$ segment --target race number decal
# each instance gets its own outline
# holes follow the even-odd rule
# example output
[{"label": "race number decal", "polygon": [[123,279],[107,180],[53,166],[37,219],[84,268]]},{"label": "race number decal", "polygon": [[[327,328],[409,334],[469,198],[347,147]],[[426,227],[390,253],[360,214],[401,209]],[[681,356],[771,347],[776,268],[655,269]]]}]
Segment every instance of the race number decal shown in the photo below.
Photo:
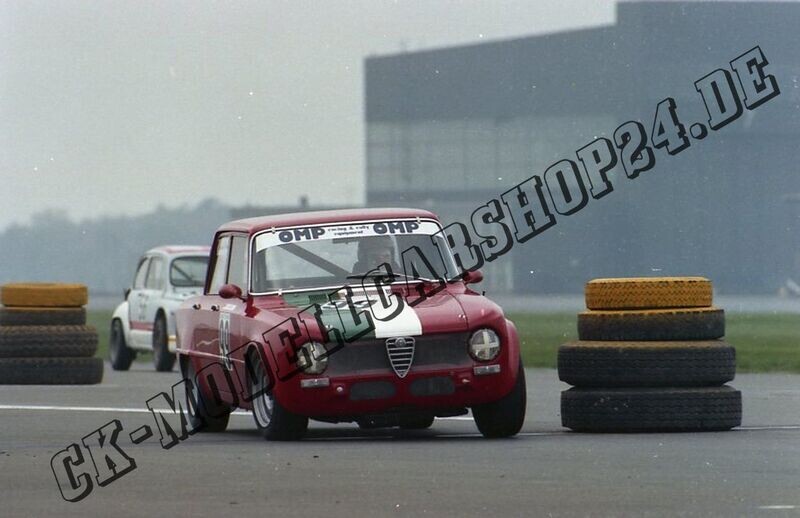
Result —
[{"label": "race number decal", "polygon": [[232,365],[230,357],[230,313],[220,313],[219,320],[219,342],[220,356],[222,356],[224,365],[228,370],[232,370]]}]

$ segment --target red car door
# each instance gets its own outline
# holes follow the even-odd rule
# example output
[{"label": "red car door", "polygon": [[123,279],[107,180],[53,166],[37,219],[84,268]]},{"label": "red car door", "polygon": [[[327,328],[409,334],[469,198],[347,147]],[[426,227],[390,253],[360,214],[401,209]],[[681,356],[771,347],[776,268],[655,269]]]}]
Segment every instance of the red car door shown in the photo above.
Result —
[{"label": "red car door", "polygon": [[248,237],[243,234],[231,234],[230,256],[226,284],[238,287],[241,292],[241,297],[232,297],[225,299],[221,307],[220,328],[227,333],[225,339],[226,355],[233,351],[225,366],[231,370],[234,385],[237,393],[245,393],[247,383],[243,360],[243,354],[246,350],[244,346],[246,341],[243,331],[246,327],[245,322],[245,312],[247,304],[248,292],[247,279],[248,257]]},{"label": "red car door", "polygon": [[[217,362],[230,374],[230,383],[225,383],[218,387],[223,398],[229,403],[236,404],[236,396],[230,392],[231,385],[237,394],[244,388],[240,382],[245,381],[242,365],[234,359],[242,360],[242,350],[233,355],[229,354],[243,345],[242,331],[246,296],[247,262],[246,258],[247,240],[246,235],[230,234],[219,235],[213,250],[209,267],[213,269],[207,291],[196,311],[195,348],[201,355],[201,369]],[[243,296],[224,298],[219,295],[221,287],[232,283],[240,288]],[[234,368],[239,363],[240,372],[234,373]]]},{"label": "red car door", "polygon": [[193,319],[195,323],[193,340],[194,348],[199,354],[200,369],[206,367],[212,363],[222,361],[222,356],[220,348],[220,312],[225,301],[218,294],[220,288],[226,283],[230,249],[230,236],[223,235],[218,237],[212,249],[209,266],[212,270],[209,282],[204,296],[192,306],[195,312]]}]

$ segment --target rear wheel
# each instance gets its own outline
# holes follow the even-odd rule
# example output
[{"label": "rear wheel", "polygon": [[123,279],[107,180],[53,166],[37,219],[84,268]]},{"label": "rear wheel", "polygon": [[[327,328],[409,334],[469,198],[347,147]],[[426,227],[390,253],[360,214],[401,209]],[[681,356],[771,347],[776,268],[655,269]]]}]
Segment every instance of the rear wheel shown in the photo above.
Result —
[{"label": "rear wheel", "polygon": [[176,360],[176,354],[169,352],[168,347],[168,333],[166,320],[163,315],[159,315],[155,321],[153,331],[153,358],[155,369],[160,372],[171,372]]},{"label": "rear wheel", "polygon": [[228,425],[231,409],[218,401],[213,397],[206,397],[190,360],[187,359],[184,374],[187,381],[185,385],[188,417],[192,428],[202,432],[216,433],[225,431]]},{"label": "rear wheel", "polygon": [[118,319],[114,319],[111,325],[109,349],[110,362],[113,369],[120,371],[125,371],[129,369],[133,360],[136,358],[136,351],[128,347],[125,338],[122,322]]},{"label": "rear wheel", "polygon": [[251,393],[254,397],[252,402],[254,419],[257,427],[264,438],[268,440],[300,440],[307,430],[308,418],[290,412],[281,406],[274,396],[267,371],[258,355],[253,354],[253,371],[255,379],[250,380]]},{"label": "rear wheel", "polygon": [[495,402],[473,407],[472,411],[475,422],[482,435],[487,438],[501,438],[516,435],[520,430],[524,422],[526,411],[526,386],[524,369],[520,360],[516,382],[510,393]]}]

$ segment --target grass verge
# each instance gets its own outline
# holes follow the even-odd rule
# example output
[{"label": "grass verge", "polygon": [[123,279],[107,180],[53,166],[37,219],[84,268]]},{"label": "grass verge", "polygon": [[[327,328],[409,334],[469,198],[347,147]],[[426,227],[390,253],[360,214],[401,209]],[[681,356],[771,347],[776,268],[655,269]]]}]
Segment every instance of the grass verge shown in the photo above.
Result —
[{"label": "grass verge", "polygon": [[[743,314],[735,313],[726,315],[726,340],[736,348],[737,356],[737,372],[789,372],[800,373],[800,315],[788,314]],[[534,314],[516,313],[508,316],[518,327],[523,357],[526,366],[555,368],[558,347],[561,343],[577,339],[576,315],[571,313]]]}]

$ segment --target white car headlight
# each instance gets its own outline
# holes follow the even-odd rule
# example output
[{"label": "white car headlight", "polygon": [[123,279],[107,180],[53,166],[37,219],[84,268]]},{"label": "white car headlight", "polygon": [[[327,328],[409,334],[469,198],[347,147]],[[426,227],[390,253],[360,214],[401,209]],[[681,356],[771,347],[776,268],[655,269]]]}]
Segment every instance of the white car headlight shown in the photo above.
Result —
[{"label": "white car headlight", "polygon": [[469,343],[469,353],[476,361],[490,361],[497,357],[500,351],[500,339],[494,331],[485,327],[474,332],[470,338]]},{"label": "white car headlight", "polygon": [[301,347],[297,354],[298,358],[297,363],[298,367],[306,374],[321,374],[326,370],[328,362],[327,351],[323,344],[316,342],[308,342]]}]

